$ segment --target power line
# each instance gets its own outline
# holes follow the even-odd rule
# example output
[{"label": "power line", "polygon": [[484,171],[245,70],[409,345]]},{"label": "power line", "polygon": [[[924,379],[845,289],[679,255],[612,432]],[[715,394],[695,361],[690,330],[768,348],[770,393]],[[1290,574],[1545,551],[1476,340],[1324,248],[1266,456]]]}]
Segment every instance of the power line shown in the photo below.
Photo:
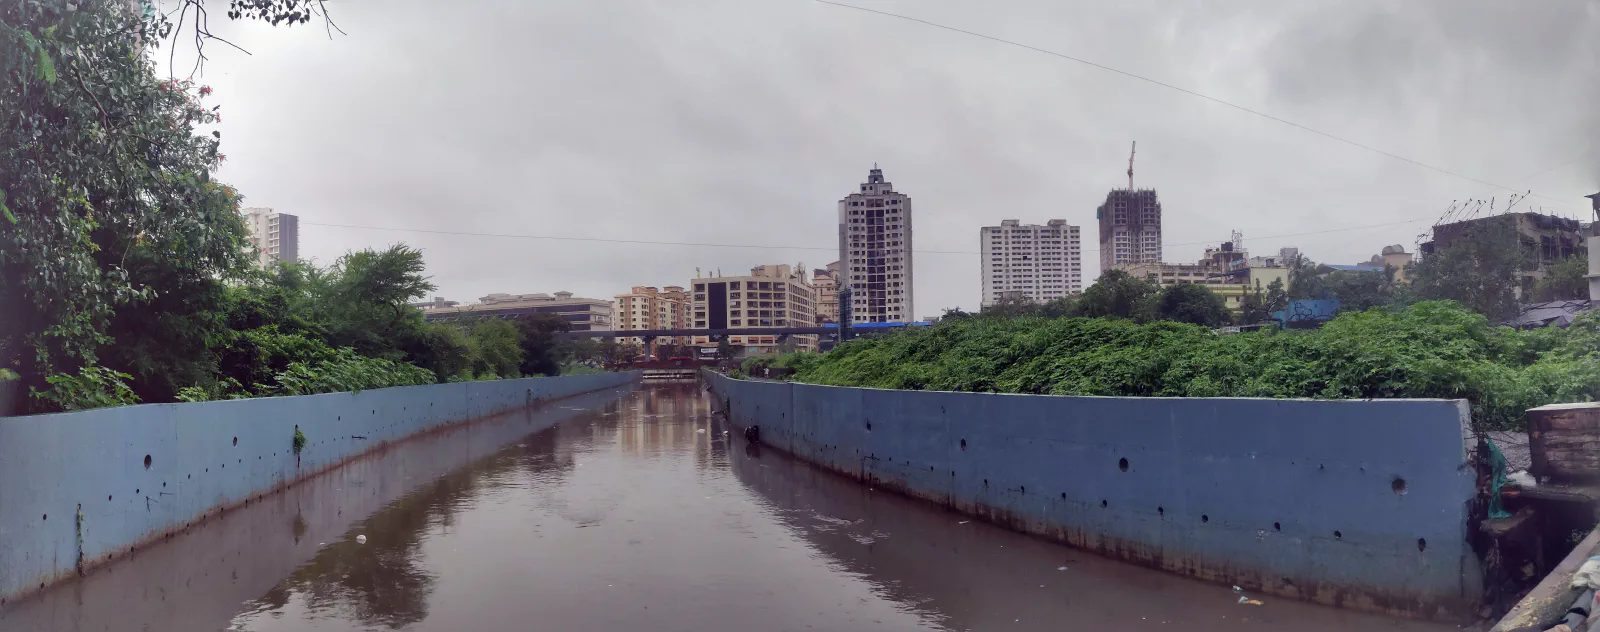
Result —
[{"label": "power line", "polygon": [[[738,248],[776,250],[806,250],[838,252],[838,246],[822,247],[786,245],[760,245],[640,240],[562,236],[439,230],[309,222],[301,222],[302,225],[354,229],[462,236],[606,243],[679,246],[711,248]],[[1431,216],[1393,222],[1257,237],[1252,239],[1272,239],[1313,235],[1415,223],[1421,221],[1430,221]],[[949,250],[912,250],[917,254],[981,255],[979,251]],[[1162,244],[1168,246],[1210,245],[1225,240],[1213,240]],[[1079,249],[1085,253],[1100,252],[1099,248]]]},{"label": "power line", "polygon": [[[1135,79],[1207,100],[1362,149],[1440,173],[1501,189],[1518,192],[1522,190],[1480,179],[1431,165],[1272,115],[1199,92],[1088,60],[994,36],[937,23],[915,17],[826,0],[813,0],[818,3],[892,17],[1050,55]],[[1556,201],[1570,201],[1532,193],[1533,196]]]}]

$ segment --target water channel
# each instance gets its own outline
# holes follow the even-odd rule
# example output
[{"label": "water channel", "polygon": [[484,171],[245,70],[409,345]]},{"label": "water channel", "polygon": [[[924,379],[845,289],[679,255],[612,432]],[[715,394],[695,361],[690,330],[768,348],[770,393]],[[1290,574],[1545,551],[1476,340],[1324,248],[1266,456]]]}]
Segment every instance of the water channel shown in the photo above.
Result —
[{"label": "water channel", "polygon": [[[1116,562],[981,523],[930,505],[871,489],[729,436],[693,383],[645,386],[583,396],[404,443],[219,518],[73,582],[0,608],[0,630],[190,630],[301,631],[394,629],[451,632],[470,630],[681,630],[685,631],[822,630],[1451,630],[1455,627],[1396,620],[1279,599],[1244,606],[1234,590]],[[530,433],[536,414],[563,417],[558,426]]]}]

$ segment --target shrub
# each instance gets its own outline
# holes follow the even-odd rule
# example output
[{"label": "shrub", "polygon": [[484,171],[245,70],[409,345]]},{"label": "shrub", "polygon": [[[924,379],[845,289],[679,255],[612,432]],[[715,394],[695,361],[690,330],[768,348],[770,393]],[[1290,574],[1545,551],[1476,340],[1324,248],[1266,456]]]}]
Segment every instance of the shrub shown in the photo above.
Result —
[{"label": "shrub", "polygon": [[49,376],[45,379],[48,386],[45,390],[34,390],[31,396],[60,410],[69,411],[134,404],[139,400],[125,381],[132,378],[128,374],[95,366],[85,366],[75,375],[62,373]]},{"label": "shrub", "polygon": [[1318,398],[1461,398],[1470,401],[1475,424],[1487,428],[1520,427],[1526,409],[1548,403],[1590,401],[1600,395],[1600,319],[1589,315],[1568,328],[1524,332],[1491,325],[1485,317],[1465,311],[1452,302],[1431,301],[1402,308],[1343,313],[1320,330],[1246,333],[1221,337],[1200,326],[1168,322],[1142,324],[1120,319],[1070,318],[955,319],[930,327],[851,341],[825,354],[794,354],[797,382],[900,389],[1119,396]]}]

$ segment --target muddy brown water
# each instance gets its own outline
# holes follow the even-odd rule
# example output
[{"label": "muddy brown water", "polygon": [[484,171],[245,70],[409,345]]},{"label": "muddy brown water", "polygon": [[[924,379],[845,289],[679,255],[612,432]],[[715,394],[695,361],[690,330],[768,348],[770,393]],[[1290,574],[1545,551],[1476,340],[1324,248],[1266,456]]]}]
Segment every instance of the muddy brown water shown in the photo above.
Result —
[{"label": "muddy brown water", "polygon": [[[872,489],[730,436],[692,383],[622,389],[565,400],[538,410],[511,414],[397,446],[218,518],[97,572],[0,609],[0,630],[197,630],[302,631],[396,629],[421,631],[532,630],[665,630],[742,632],[760,630],[1347,630],[1440,631],[1458,628],[1386,618],[1268,597],[1261,606],[1241,605],[1234,590],[1113,561],[981,523],[928,504]],[[555,428],[530,433],[538,414],[564,418]]]}]

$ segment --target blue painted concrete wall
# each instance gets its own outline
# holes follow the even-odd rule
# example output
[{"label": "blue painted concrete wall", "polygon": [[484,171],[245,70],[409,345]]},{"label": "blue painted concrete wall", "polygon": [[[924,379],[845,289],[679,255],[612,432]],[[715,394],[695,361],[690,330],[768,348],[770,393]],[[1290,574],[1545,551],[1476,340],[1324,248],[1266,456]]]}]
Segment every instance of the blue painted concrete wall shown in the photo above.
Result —
[{"label": "blue painted concrete wall", "polygon": [[762,442],[824,467],[1006,525],[1118,558],[1255,591],[1404,616],[1455,621],[1470,618],[1481,595],[1478,560],[1467,544],[1469,503],[1476,495],[1463,434],[1469,411],[1463,401],[1428,400],[1344,401],[1072,397],[879,390],[734,380],[707,371],[714,396],[736,426],[759,425]]},{"label": "blue painted concrete wall", "polygon": [[[384,444],[439,427],[568,396],[620,386],[637,378],[632,372],[429,385],[319,395],[176,404],[152,404],[58,414],[0,418],[0,597],[15,597],[76,573],[80,546],[85,566],[92,566],[202,518],[327,469]],[[297,425],[308,439],[298,456],[291,447]]]}]

